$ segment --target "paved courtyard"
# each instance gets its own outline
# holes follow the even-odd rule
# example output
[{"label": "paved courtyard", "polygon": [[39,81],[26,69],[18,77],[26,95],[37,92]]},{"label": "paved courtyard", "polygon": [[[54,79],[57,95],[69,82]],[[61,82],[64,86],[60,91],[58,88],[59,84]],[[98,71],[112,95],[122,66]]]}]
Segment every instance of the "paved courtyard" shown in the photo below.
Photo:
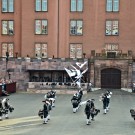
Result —
[{"label": "paved courtyard", "polygon": [[3,135],[59,135],[135,135],[135,122],[131,117],[129,112],[130,108],[135,107],[135,93],[129,93],[124,91],[118,90],[112,90],[113,94],[111,100],[111,107],[109,112],[105,116],[103,113],[102,106],[102,102],[99,101],[99,97],[103,91],[104,90],[98,90],[100,91],[91,92],[82,96],[84,101],[90,98],[94,98],[95,100],[95,106],[101,110],[101,111],[98,116],[95,117],[95,121],[92,121],[91,125],[86,125],[86,118],[84,114],[84,106],[81,106],[81,107],[78,112],[74,114],[72,111],[72,106],[70,101],[72,96],[71,94],[66,95],[62,94],[63,95],[57,95],[56,103],[56,107],[52,109],[51,115],[51,119],[48,124],[42,124],[43,120],[38,117],[38,110],[42,108],[43,103],[42,102],[44,95],[45,94],[23,93],[16,93],[9,96],[10,102],[14,107],[15,108],[14,112],[10,114],[10,118],[2,121],[0,121],[0,134]]}]

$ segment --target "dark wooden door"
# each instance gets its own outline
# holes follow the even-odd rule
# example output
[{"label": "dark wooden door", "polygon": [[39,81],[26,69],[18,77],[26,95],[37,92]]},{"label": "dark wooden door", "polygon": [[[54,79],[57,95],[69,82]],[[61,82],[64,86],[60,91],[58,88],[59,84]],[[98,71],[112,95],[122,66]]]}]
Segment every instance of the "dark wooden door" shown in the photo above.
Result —
[{"label": "dark wooden door", "polygon": [[101,72],[101,88],[107,88],[120,89],[121,87],[121,71],[117,69],[113,68],[106,68],[108,69],[103,69]]}]

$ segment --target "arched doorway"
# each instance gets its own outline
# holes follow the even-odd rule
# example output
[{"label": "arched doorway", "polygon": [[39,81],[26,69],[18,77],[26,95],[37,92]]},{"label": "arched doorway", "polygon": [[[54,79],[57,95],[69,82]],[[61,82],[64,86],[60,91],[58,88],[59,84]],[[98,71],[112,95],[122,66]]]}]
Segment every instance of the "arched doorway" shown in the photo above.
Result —
[{"label": "arched doorway", "polygon": [[120,89],[121,87],[121,71],[117,69],[113,68],[107,68],[102,70],[101,71],[101,88],[107,88]]}]

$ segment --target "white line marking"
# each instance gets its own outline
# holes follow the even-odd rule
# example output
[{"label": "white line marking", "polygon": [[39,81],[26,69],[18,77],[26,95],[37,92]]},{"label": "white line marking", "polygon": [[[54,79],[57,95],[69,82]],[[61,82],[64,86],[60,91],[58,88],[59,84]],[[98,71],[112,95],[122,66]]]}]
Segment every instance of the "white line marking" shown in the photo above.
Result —
[{"label": "white line marking", "polygon": [[0,131],[8,130],[16,128],[26,127],[30,126],[41,125],[43,123],[35,123],[33,124],[25,124],[17,126],[8,126],[0,127],[1,128]]}]

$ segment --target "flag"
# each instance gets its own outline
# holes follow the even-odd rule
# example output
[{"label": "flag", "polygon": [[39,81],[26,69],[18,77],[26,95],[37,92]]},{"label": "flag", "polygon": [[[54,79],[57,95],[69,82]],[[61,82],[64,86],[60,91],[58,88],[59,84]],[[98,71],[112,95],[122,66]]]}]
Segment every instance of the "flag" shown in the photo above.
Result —
[{"label": "flag", "polygon": [[79,87],[80,89],[81,87],[81,83],[79,78],[78,82],[77,80],[76,83]]},{"label": "flag", "polygon": [[88,61],[85,62],[82,64],[78,62],[76,62],[76,65],[81,69],[87,62]]},{"label": "flag", "polygon": [[73,69],[72,71],[66,68],[65,69],[66,71],[70,77],[72,77],[76,75],[76,73]]}]

